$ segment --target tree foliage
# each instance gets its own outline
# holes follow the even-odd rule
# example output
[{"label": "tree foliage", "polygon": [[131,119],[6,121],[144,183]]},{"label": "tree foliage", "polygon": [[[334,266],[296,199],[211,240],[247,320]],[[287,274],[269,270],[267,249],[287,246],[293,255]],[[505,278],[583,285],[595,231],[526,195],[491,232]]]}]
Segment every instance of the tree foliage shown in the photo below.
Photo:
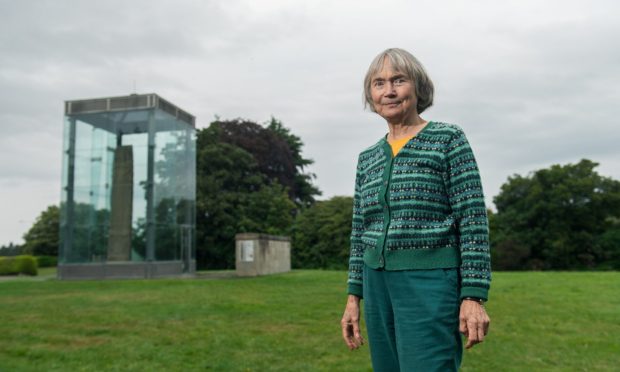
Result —
[{"label": "tree foliage", "polygon": [[600,175],[594,169],[598,164],[584,158],[578,164],[554,165],[547,169],[538,170],[527,176],[514,175],[501,187],[501,191],[494,199],[497,210],[497,214],[491,216],[491,235],[493,247],[494,267],[502,269],[583,269],[609,266],[609,261],[618,260],[618,247],[620,240],[617,221],[620,216],[620,182]]},{"label": "tree foliage", "polygon": [[256,170],[264,176],[267,183],[277,182],[287,189],[290,199],[296,203],[299,207],[311,205],[314,201],[314,197],[321,194],[318,188],[312,184],[314,174],[304,172],[304,168],[313,163],[312,159],[304,159],[301,153],[303,144],[300,138],[294,135],[277,119],[273,118],[265,127],[251,121],[238,119],[225,121],[218,120],[212,123],[210,127],[214,136],[214,140],[232,145],[244,150],[252,156],[256,163]]},{"label": "tree foliage", "polygon": [[14,256],[21,255],[22,253],[22,246],[18,244],[14,244],[13,242],[8,243],[10,244],[0,246],[0,256]]},{"label": "tree foliage", "polygon": [[292,158],[295,169],[290,189],[293,190],[291,196],[297,205],[307,207],[311,205],[315,202],[315,196],[321,195],[320,190],[312,182],[316,177],[314,173],[305,172],[306,167],[314,163],[312,159],[306,159],[302,157],[302,151],[303,143],[299,137],[291,133],[289,129],[285,127],[280,121],[272,117],[266,128],[286,142],[292,154]]},{"label": "tree foliage", "polygon": [[318,201],[312,206],[304,210],[297,216],[294,226],[292,237],[292,265],[296,268],[314,268],[343,269],[347,268],[350,245],[350,237],[351,231],[353,198],[346,196],[337,196],[328,200]]},{"label": "tree foliage", "polygon": [[27,254],[36,255],[57,256],[59,244],[59,222],[60,214],[58,206],[52,205],[40,214],[31,228],[24,234],[23,238],[25,242],[23,246],[23,252]]},{"label": "tree foliage", "polygon": [[[300,151],[301,145],[294,151],[290,149],[287,142],[270,130],[252,122],[239,120],[213,122],[208,128],[197,131],[197,260],[200,268],[221,269],[234,267],[234,234],[245,232],[255,232],[282,235],[287,235],[290,231],[297,206],[294,201],[310,201],[316,194],[313,187],[290,190],[295,186],[296,172],[300,172],[295,162],[295,151]],[[308,164],[309,160],[303,160]]]}]

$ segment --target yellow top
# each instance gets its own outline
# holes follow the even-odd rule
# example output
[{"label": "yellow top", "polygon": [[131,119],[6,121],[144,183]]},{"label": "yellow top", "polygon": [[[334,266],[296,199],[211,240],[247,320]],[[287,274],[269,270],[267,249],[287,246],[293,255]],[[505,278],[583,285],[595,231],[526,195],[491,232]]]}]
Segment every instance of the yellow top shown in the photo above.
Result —
[{"label": "yellow top", "polygon": [[411,136],[396,140],[387,140],[390,145],[392,149],[393,156],[397,156],[396,155],[402,148],[411,138],[415,137],[415,134]]}]

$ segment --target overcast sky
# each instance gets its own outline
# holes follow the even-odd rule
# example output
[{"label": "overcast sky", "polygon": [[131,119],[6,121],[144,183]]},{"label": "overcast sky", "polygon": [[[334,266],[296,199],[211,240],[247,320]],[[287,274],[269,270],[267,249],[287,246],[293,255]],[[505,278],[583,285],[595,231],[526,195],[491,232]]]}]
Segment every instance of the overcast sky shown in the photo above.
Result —
[{"label": "overcast sky", "polygon": [[0,244],[22,241],[22,236],[44,208],[60,201],[63,101],[67,100],[154,92],[196,116],[198,128],[207,126],[217,114],[221,119],[244,118],[262,123],[274,115],[305,142],[304,155],[315,160],[312,170],[325,199],[337,195],[352,195],[357,154],[388,131],[383,118],[362,109],[362,79],[372,58],[387,47],[404,47],[421,60],[436,85],[436,104],[423,115],[424,119],[457,123],[465,130],[480,166],[488,207],[507,177],[558,164],[574,163],[585,157],[600,163],[599,173],[620,180],[620,47],[619,1],[550,1],[530,0],[508,1],[292,1],[178,1],[0,1],[0,155]]}]

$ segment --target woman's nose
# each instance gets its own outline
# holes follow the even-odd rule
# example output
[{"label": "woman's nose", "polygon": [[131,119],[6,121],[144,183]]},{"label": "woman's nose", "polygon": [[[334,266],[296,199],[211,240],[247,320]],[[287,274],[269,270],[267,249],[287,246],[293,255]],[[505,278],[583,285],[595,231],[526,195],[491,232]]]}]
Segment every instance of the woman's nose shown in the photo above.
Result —
[{"label": "woman's nose", "polygon": [[386,96],[390,96],[395,95],[395,87],[393,83],[391,82],[386,82],[385,84],[385,88],[384,95]]}]

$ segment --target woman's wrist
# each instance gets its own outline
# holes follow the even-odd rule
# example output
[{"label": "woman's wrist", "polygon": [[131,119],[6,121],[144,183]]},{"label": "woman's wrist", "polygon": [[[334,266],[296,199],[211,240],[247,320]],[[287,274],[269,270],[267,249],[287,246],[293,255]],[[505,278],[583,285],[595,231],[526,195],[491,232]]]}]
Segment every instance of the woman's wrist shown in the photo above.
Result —
[{"label": "woman's wrist", "polygon": [[469,297],[465,297],[461,300],[463,301],[467,300],[476,302],[482,305],[484,304],[484,300],[480,298],[468,296]]},{"label": "woman's wrist", "polygon": [[355,295],[349,294],[347,300],[347,302],[352,303],[359,304],[360,302],[360,297],[359,297]]}]

